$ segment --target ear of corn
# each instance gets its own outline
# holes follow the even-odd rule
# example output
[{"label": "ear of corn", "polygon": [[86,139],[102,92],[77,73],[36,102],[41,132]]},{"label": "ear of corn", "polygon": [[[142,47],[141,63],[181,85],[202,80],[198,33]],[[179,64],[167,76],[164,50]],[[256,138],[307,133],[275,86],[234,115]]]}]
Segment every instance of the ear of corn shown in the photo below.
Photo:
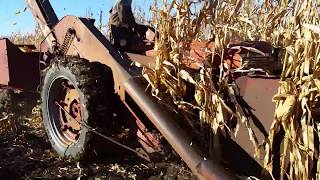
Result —
[{"label": "ear of corn", "polygon": [[[155,47],[157,51],[156,68],[152,69],[145,67],[143,74],[150,84],[153,95],[162,100],[166,94],[170,94],[177,109],[187,110],[191,108],[199,109],[199,120],[202,125],[209,125],[214,133],[219,129],[236,136],[238,125],[244,125],[247,129],[254,148],[255,147],[257,158],[262,150],[266,150],[265,161],[265,168],[272,173],[274,161],[280,161],[281,166],[280,173],[281,178],[300,179],[319,178],[320,169],[319,152],[320,125],[318,116],[314,116],[320,109],[320,32],[319,19],[316,2],[311,0],[303,0],[289,1],[285,0],[257,2],[253,0],[234,0],[191,2],[187,0],[174,0],[169,4],[164,0],[162,9],[154,9],[154,23],[159,34]],[[212,72],[212,64],[216,59],[212,57],[224,57],[224,49],[230,42],[235,40],[239,41],[250,40],[260,40],[270,42],[273,46],[283,48],[284,54],[281,58],[283,69],[280,80],[278,93],[274,96],[273,100],[276,104],[274,120],[269,133],[264,142],[258,142],[249,120],[237,99],[238,91],[234,82],[229,81],[230,68],[221,60],[220,69],[220,79],[214,80]],[[200,39],[208,42],[214,40],[214,47],[205,49],[210,54],[201,67],[198,78],[191,76],[186,69],[183,60],[196,61],[190,57],[190,48],[192,40]],[[274,147],[276,137],[283,130],[285,135],[282,139],[283,148],[279,160],[274,159],[275,152]],[[187,90],[186,83],[192,83],[195,87],[195,102],[185,102],[183,98]],[[234,117],[238,123],[235,127],[228,126],[229,122]],[[255,53],[264,54],[255,49],[251,49]],[[263,143],[265,147],[261,149]]]}]

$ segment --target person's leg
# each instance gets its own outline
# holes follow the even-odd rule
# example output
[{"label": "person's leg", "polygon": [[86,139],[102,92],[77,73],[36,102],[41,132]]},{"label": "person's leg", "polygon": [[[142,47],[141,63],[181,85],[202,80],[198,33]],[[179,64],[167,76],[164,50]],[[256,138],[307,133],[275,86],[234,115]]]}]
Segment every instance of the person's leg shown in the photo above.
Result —
[{"label": "person's leg", "polygon": [[132,38],[132,34],[128,28],[122,27],[111,26],[111,30],[113,39],[113,43],[116,49],[126,51],[130,45],[129,45],[131,40],[129,39]]},{"label": "person's leg", "polygon": [[143,40],[145,39],[147,30],[148,30],[147,26],[139,24],[136,24],[134,28],[134,31],[138,37],[139,37]]},{"label": "person's leg", "polygon": [[135,31],[139,37],[143,40],[147,40],[149,42],[154,42],[155,40],[156,34],[157,36],[155,29],[150,26],[146,25],[137,24],[135,28]]},{"label": "person's leg", "polygon": [[[143,54],[148,50],[153,49],[153,44],[147,44],[143,41],[145,40],[139,36],[136,31],[134,31],[130,28],[121,27],[111,26],[111,30],[113,38],[113,43],[116,49],[120,50],[121,51],[133,52],[136,53]],[[146,27],[145,25],[144,27],[140,26],[143,31]]]},{"label": "person's leg", "polygon": [[119,49],[120,47],[120,43],[119,45],[120,39],[120,37],[119,37],[121,33],[119,32],[119,28],[113,25],[111,25],[111,30],[112,40],[111,44],[112,43],[116,49]]}]

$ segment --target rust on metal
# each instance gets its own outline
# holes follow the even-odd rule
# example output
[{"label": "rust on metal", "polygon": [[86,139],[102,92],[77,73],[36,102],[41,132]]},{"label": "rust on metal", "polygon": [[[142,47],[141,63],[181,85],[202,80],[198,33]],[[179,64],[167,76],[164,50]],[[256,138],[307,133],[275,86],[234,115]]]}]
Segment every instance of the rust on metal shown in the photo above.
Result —
[{"label": "rust on metal", "polygon": [[[145,91],[136,81],[135,79],[131,79],[126,81],[124,85],[127,92],[143,111],[150,120],[157,128],[175,150],[186,163],[192,171],[195,174],[201,179],[233,179],[233,176],[228,172],[218,163],[213,163],[210,159],[206,160],[206,157],[202,154],[200,149],[195,145],[193,145],[192,141],[188,135],[180,127],[176,122],[172,120],[172,115],[167,112],[157,101],[148,94]],[[199,166],[201,167],[199,170]]]},{"label": "rust on metal", "polygon": [[81,122],[78,122],[78,119],[74,118],[65,108],[65,105],[61,103],[55,102],[55,106],[56,104],[59,110],[60,122],[61,127],[60,128],[62,132],[63,132],[65,137],[67,137],[68,141],[73,142],[73,143],[77,141],[79,137],[80,133],[80,132],[75,130],[71,127],[69,122],[67,122],[66,118],[68,118],[73,119],[70,121],[78,123],[81,128],[81,124],[79,124],[83,121],[81,119]]},{"label": "rust on metal", "polygon": [[[111,68],[113,74],[115,91],[123,102],[125,102],[126,96],[130,96],[139,107],[175,150],[197,176],[201,179],[233,179],[233,176],[220,164],[213,160],[206,157],[199,147],[195,146],[188,134],[172,119],[172,114],[164,109],[151,95],[145,92],[145,86],[141,85],[141,79],[133,78],[133,74],[130,70],[133,62],[151,67],[154,67],[154,61],[155,51],[149,50],[145,52],[146,56],[131,54],[127,57],[123,54],[115,50],[113,46],[94,25],[92,20],[73,16],[66,16],[59,23],[49,1],[45,0],[43,6],[40,0],[27,0],[37,21],[45,35],[49,35],[46,40],[51,50],[55,47],[54,40],[57,44],[64,45],[62,48],[64,55],[75,56],[86,59],[91,62],[98,62]],[[270,80],[255,82],[252,79],[244,80],[240,78],[238,81],[240,87],[242,84],[241,94],[250,106],[255,110],[254,114],[259,118],[261,117],[263,126],[268,125],[272,110],[264,107],[273,107],[265,104],[267,96],[273,94],[273,89],[267,89],[266,85],[271,82]],[[211,51],[214,47],[213,42],[208,42],[204,44],[200,42],[194,42],[191,46],[190,57],[185,60],[185,63],[193,62],[187,66],[195,69],[199,69],[198,63],[214,60],[214,64],[220,65],[221,59],[211,56]],[[236,52],[234,56],[228,57],[221,57],[232,67],[236,68],[242,66],[242,56]],[[77,116],[77,107],[65,102],[72,110],[65,111],[76,116]],[[71,29],[75,38],[65,38]],[[73,98],[77,96],[70,92],[67,97]],[[264,93],[264,97],[260,99],[257,96]],[[242,147],[246,150],[246,141]],[[144,127],[140,126],[142,132]],[[152,137],[147,136],[151,140],[152,142]]]},{"label": "rust on metal", "polygon": [[[240,94],[244,101],[242,106],[251,109],[253,117],[257,117],[250,120],[250,121],[259,141],[261,142],[268,137],[268,129],[271,125],[274,119],[275,105],[272,101],[272,97],[276,94],[279,86],[279,79],[272,79],[249,77],[245,76],[237,79],[236,82],[240,90]],[[236,141],[247,153],[254,157],[255,152],[249,137],[248,130],[242,125],[241,125],[237,136]],[[263,158],[257,160],[262,165],[263,163]]]},{"label": "rust on metal", "polygon": [[37,90],[40,80],[39,58],[40,54],[35,52],[27,53],[22,52],[18,47],[13,44],[7,39],[0,39],[0,69],[1,67],[0,75],[1,73],[0,79],[1,85],[8,86],[12,88],[28,90],[34,91]]},{"label": "rust on metal", "polygon": [[129,111],[130,113],[135,119],[138,130],[137,131],[137,135],[139,143],[142,145],[145,150],[149,153],[161,152],[162,150],[162,148],[160,143],[155,133],[149,132],[148,130],[142,121],[131,108],[126,102],[123,102],[126,107]]},{"label": "rust on metal", "polygon": [[[66,93],[64,101],[65,105],[64,109],[68,111],[71,116],[66,117],[68,125],[73,129],[78,131],[81,129],[81,125],[77,122],[81,122],[82,120],[80,103],[79,94],[76,89],[68,89]],[[74,118],[71,118],[72,116]]]},{"label": "rust on metal", "polygon": [[134,63],[138,63],[138,67],[140,65],[142,65],[146,67],[148,67],[152,69],[155,67],[155,57],[146,56],[138,54],[130,53],[126,53],[131,61],[136,62]]},{"label": "rust on metal", "polygon": [[8,86],[9,82],[9,69],[8,58],[6,44],[6,39],[0,39],[0,85],[7,86]]},{"label": "rust on metal", "polygon": [[[143,111],[176,151],[184,160],[193,172],[204,179],[209,178],[204,176],[198,171],[197,166],[202,163],[206,167],[208,160],[204,162],[204,156],[201,155],[200,149],[194,146],[190,146],[191,141],[188,136],[175,122],[171,120],[172,116],[167,114],[154,100],[147,96],[141,84],[135,82],[128,71],[131,68],[132,62],[115,50],[111,43],[104,37],[88,19],[71,16],[65,16],[54,28],[54,30],[58,43],[63,43],[65,35],[70,28],[71,28],[75,31],[77,38],[74,38],[71,45],[65,55],[79,56],[93,62],[99,62],[102,64],[106,65],[112,69],[115,85],[115,91],[119,96],[122,101],[124,102],[126,91]],[[231,175],[217,163],[214,163],[213,168],[203,168],[211,173],[203,173],[206,174],[214,174],[216,179],[231,179]]]},{"label": "rust on metal", "polygon": [[129,61],[121,56],[119,52],[117,52],[109,41],[101,33],[92,23],[91,21],[85,18],[80,18],[73,16],[65,16],[54,28],[54,30],[58,43],[61,44],[64,42],[65,34],[72,28],[75,32],[77,38],[74,38],[69,48],[65,53],[70,56],[78,56],[81,58],[87,59],[91,62],[99,62],[102,64],[106,65],[112,69],[115,85],[115,90],[123,101],[125,96],[125,91],[123,87],[123,82],[130,77],[129,73],[126,71],[118,71],[124,68],[128,69],[131,66]]}]

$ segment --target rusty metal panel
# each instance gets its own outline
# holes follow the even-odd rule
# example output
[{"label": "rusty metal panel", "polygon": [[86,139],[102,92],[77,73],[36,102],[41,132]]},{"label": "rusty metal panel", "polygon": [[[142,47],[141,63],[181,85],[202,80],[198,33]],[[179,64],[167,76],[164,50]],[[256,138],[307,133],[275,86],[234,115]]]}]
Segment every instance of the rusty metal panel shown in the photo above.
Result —
[{"label": "rusty metal panel", "polygon": [[40,81],[39,57],[39,53],[25,53],[21,51],[18,47],[13,44],[7,39],[2,39],[0,42],[0,72],[1,74],[0,79],[1,85],[7,86],[18,89],[36,91]]},{"label": "rusty metal panel", "polygon": [[[245,76],[240,78],[236,80],[236,82],[240,89],[240,94],[243,98],[244,102],[242,105],[244,107],[246,106],[251,109],[251,111],[257,119],[250,120],[252,127],[256,134],[260,142],[267,136],[272,123],[274,119],[275,104],[272,101],[272,97],[277,93],[278,87],[279,79],[254,78],[249,77]],[[241,124],[238,134],[235,141],[249,154],[254,158],[254,149],[249,137],[248,131],[243,123],[240,122]],[[257,161],[262,165],[264,155]]]},{"label": "rusty metal panel", "polygon": [[7,86],[9,82],[9,74],[8,59],[7,55],[6,40],[4,39],[0,39],[0,85],[2,85]]},{"label": "rusty metal panel", "polygon": [[130,66],[130,61],[123,57],[116,51],[112,45],[100,31],[98,31],[91,21],[85,18],[78,18],[74,16],[66,16],[54,27],[54,31],[59,44],[63,44],[65,38],[68,30],[73,29],[76,34],[76,38],[74,38],[72,42],[70,47],[66,51],[66,55],[74,56],[78,56],[85,59],[89,60],[91,62],[99,62],[111,68],[113,73],[115,86],[115,90],[123,101],[125,96],[125,91],[123,87],[123,82],[130,77],[129,73],[126,71],[122,73],[118,70],[123,68],[128,69]]},{"label": "rusty metal panel", "polygon": [[127,53],[128,56],[130,60],[133,60],[131,61],[136,62],[144,66],[149,67],[153,69],[154,69],[155,65],[155,59],[157,58],[153,57],[150,57],[138,54],[131,53]]}]

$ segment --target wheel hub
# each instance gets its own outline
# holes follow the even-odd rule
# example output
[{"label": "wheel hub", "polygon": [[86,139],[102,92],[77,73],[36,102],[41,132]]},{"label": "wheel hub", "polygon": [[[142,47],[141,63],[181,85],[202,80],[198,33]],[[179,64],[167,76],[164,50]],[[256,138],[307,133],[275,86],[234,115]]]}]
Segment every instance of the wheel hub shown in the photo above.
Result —
[{"label": "wheel hub", "polygon": [[81,112],[80,101],[78,92],[74,89],[68,89],[66,95],[64,103],[67,105],[65,109],[69,114],[71,116],[66,116],[67,118],[68,125],[73,129],[79,131],[81,128],[81,119],[82,121]]},{"label": "wheel hub", "polygon": [[68,84],[69,85],[62,85],[64,86],[63,91],[62,89],[64,95],[61,99],[59,104],[61,105],[60,112],[60,117],[61,129],[66,137],[71,140],[74,141],[78,140],[83,120],[82,119],[81,106],[79,93],[77,91],[72,85]]}]

